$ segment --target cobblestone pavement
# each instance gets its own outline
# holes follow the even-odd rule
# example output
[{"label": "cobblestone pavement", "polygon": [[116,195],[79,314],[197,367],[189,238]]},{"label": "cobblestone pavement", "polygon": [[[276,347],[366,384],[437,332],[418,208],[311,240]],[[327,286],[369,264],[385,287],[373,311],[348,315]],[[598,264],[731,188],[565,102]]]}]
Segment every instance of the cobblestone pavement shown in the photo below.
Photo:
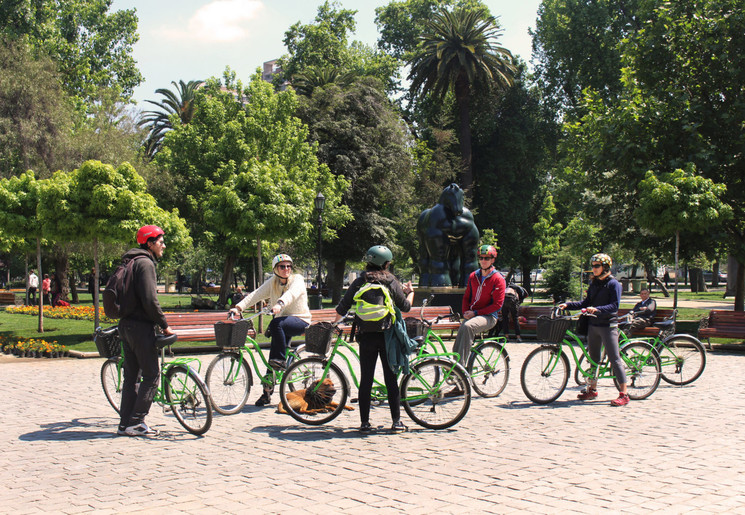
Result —
[{"label": "cobblestone pavement", "polygon": [[[269,408],[247,407],[236,416],[216,416],[211,430],[202,439],[185,432],[173,418],[154,406],[148,421],[163,432],[157,439],[114,437],[117,420],[105,400],[98,380],[102,359],[28,360],[4,358],[0,363],[2,408],[0,513],[115,513],[122,512],[169,513],[360,513],[365,512],[448,513],[596,513],[600,512],[745,513],[745,412],[743,405],[745,355],[711,352],[705,373],[695,384],[680,388],[663,383],[652,398],[615,409],[607,404],[616,395],[612,384],[602,385],[599,400],[584,403],[574,400],[579,389],[570,378],[569,388],[555,404],[541,407],[528,402],[520,387],[520,366],[534,344],[510,344],[511,370],[508,388],[496,399],[475,398],[467,417],[452,430],[429,431],[408,422],[410,432],[399,435],[388,434],[389,418],[387,406],[373,408],[372,421],[382,429],[364,437],[357,432],[358,413],[346,412],[328,426],[303,426]],[[211,356],[201,356],[204,372]],[[250,403],[261,393],[253,389]]]}]

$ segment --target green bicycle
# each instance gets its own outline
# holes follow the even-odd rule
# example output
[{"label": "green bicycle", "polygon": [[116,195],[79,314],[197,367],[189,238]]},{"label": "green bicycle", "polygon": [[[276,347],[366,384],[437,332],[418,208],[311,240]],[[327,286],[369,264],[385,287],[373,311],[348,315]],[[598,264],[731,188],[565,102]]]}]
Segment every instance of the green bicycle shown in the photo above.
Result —
[{"label": "green bicycle", "polygon": [[[623,330],[619,330],[619,346],[623,347],[635,342],[645,342],[651,345],[656,352],[660,361],[661,371],[661,379],[672,385],[681,386],[692,383],[702,375],[706,365],[706,352],[702,343],[696,338],[687,334],[673,334],[677,310],[674,310],[671,316],[660,322],[655,322],[654,326],[661,330],[656,337],[628,337]],[[630,313],[619,318],[619,327],[630,324],[634,316]],[[580,385],[584,385],[584,377],[579,372],[579,366],[575,371],[575,382]],[[580,367],[587,368],[583,363],[582,357],[580,357]]]},{"label": "green bicycle", "polygon": [[[595,362],[590,358],[588,350],[579,337],[570,330],[571,322],[581,316],[591,316],[583,313],[575,316],[559,316],[558,310],[553,310],[551,317],[543,316],[538,318],[537,332],[539,340],[548,342],[535,349],[526,357],[521,370],[521,385],[524,393],[532,401],[538,404],[548,404],[558,399],[566,387],[570,371],[569,361],[565,347],[569,349],[577,369],[585,379],[612,379],[617,387],[621,386],[613,374],[608,360]],[[634,341],[622,348],[620,352],[627,378],[628,394],[631,399],[640,400],[649,397],[657,388],[660,382],[660,362],[657,354],[649,343],[641,341]],[[590,365],[584,368],[580,366],[580,356]]]},{"label": "green bicycle", "polygon": [[[209,390],[199,375],[201,364],[197,358],[179,358],[169,361],[165,361],[165,348],[171,346],[177,339],[176,335],[158,337],[156,344],[160,350],[160,373],[158,386],[153,400],[162,407],[164,413],[172,413],[183,427],[189,432],[195,435],[202,435],[208,431],[211,426],[213,416]],[[123,385],[123,370],[124,360],[122,344],[117,325],[106,329],[96,328],[94,340],[101,355],[107,358],[101,369],[100,375],[105,397],[119,415]],[[196,370],[191,367],[196,363]]]},{"label": "green bicycle", "polygon": [[[215,324],[216,342],[222,351],[209,363],[206,374],[206,382],[211,393],[213,407],[219,414],[230,415],[239,412],[247,403],[253,382],[252,367],[261,384],[267,390],[273,389],[276,384],[281,381],[284,371],[270,367],[258,344],[251,334],[255,334],[252,320],[258,316],[271,314],[271,308],[266,308],[247,318],[243,318],[232,324]],[[301,345],[294,349],[288,349],[287,354],[288,364],[300,359],[305,345]],[[261,374],[256,355],[267,370],[272,371],[265,375]],[[251,364],[244,358],[244,354],[250,357]]]},{"label": "green bicycle", "polygon": [[[505,348],[506,338],[502,337],[492,338],[476,339],[473,344],[466,368],[473,388],[480,397],[491,398],[500,395],[506,387],[509,377],[509,356]],[[419,321],[427,327],[421,352],[427,352],[431,354],[446,354],[447,350],[441,337],[434,331],[433,326],[449,315],[441,315],[429,321],[423,317],[424,307],[431,301],[432,297],[424,300],[420,313]]]},{"label": "green bicycle", "polygon": [[[332,421],[343,411],[350,396],[350,385],[346,375],[335,359],[344,365],[355,386],[359,389],[359,382],[353,364],[359,365],[359,354],[343,337],[339,325],[348,323],[354,315],[343,318],[337,324],[323,323],[315,324],[306,329],[306,351],[317,355],[298,360],[287,369],[280,386],[280,395],[282,406],[292,418],[304,424],[319,425]],[[457,354],[451,353],[426,354],[419,354],[410,362],[410,373],[403,375],[400,385],[402,406],[410,418],[423,427],[434,429],[445,429],[457,424],[466,414],[470,406],[471,396],[470,381],[465,370],[457,361]],[[383,402],[387,397],[386,386],[375,379],[372,390],[372,402]],[[308,406],[299,406],[287,397],[293,391],[298,393],[302,390]],[[445,393],[459,388],[463,394],[450,397]]]}]

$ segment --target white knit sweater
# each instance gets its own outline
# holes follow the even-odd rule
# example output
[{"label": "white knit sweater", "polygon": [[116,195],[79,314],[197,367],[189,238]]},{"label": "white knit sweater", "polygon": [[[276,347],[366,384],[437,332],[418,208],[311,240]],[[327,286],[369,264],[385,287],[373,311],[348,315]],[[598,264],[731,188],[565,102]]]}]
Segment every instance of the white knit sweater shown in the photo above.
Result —
[{"label": "white knit sweater", "polygon": [[262,301],[268,301],[269,306],[274,306],[279,300],[283,301],[284,305],[278,316],[295,316],[310,324],[311,322],[311,314],[308,305],[307,293],[303,276],[299,274],[289,275],[286,285],[282,285],[279,279],[276,275],[266,281],[258,288],[244,298],[237,305],[242,311]]}]

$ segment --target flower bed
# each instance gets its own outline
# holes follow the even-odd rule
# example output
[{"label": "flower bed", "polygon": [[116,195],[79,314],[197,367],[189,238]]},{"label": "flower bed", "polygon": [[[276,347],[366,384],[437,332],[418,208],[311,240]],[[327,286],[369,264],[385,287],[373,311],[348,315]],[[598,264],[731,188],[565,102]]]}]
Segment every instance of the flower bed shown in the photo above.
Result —
[{"label": "flower bed", "polygon": [[[93,306],[67,306],[63,307],[44,307],[44,317],[56,319],[68,319],[94,321],[95,310]],[[10,306],[6,308],[6,313],[23,314],[38,316],[38,306]],[[101,306],[99,309],[99,319],[101,323],[116,323],[116,320],[112,320],[105,316],[104,310]]]},{"label": "flower bed", "polygon": [[66,346],[58,344],[56,341],[50,342],[45,340],[35,339],[0,337],[0,344],[3,353],[12,354],[22,357],[52,358],[68,356],[69,352]]}]

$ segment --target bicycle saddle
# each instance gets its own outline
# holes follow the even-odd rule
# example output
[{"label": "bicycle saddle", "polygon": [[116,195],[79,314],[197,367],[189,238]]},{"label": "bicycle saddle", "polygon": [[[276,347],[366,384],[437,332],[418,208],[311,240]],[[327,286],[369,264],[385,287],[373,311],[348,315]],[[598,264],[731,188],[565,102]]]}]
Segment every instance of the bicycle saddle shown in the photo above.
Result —
[{"label": "bicycle saddle", "polygon": [[675,324],[673,320],[663,320],[665,321],[658,322],[654,322],[653,326],[663,330],[671,327]]},{"label": "bicycle saddle", "polygon": [[171,335],[160,335],[156,337],[156,348],[161,349],[171,345],[177,341],[178,337],[175,333]]}]

